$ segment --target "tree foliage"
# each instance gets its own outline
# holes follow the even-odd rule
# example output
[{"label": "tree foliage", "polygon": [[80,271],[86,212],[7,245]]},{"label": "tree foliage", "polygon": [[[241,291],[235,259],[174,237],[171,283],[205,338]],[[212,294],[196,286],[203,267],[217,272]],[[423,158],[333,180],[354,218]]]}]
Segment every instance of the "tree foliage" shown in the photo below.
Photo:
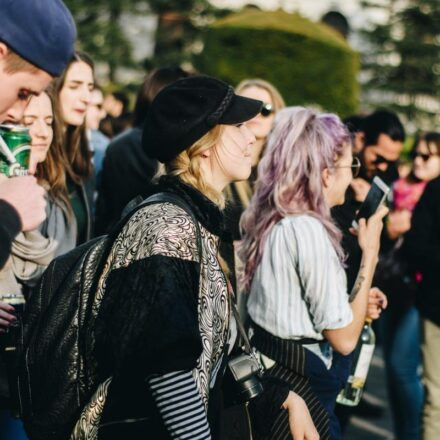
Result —
[{"label": "tree foliage", "polygon": [[359,62],[357,53],[353,51],[339,34],[325,25],[312,22],[296,14],[289,14],[280,10],[271,12],[247,9],[219,20],[206,30],[203,37],[205,47],[201,54],[195,57],[194,64],[201,72],[217,76],[232,84],[236,84],[245,78],[260,77],[273,83],[281,92],[289,105],[318,105],[327,111],[336,112],[345,117],[358,109],[358,88],[357,77]]},{"label": "tree foliage", "polygon": [[110,77],[113,78],[116,67],[120,66],[129,67],[133,65],[132,52],[132,47],[125,34],[119,20],[123,12],[136,12],[138,7],[147,4],[147,0],[64,0],[74,16],[78,31],[78,42],[79,48],[87,52],[96,60],[108,63],[110,70]]},{"label": "tree foliage", "polygon": [[438,101],[440,94],[440,2],[436,0],[407,0],[403,8],[397,9],[394,0],[389,0],[381,4],[365,0],[364,5],[370,8],[385,8],[389,16],[388,22],[377,25],[364,33],[370,46],[363,58],[363,69],[368,74],[368,79],[365,85],[374,101],[375,96],[379,97],[378,103],[387,105],[404,115],[408,121],[412,121],[419,126],[432,127],[435,123],[438,112]]},{"label": "tree foliage", "polygon": [[190,59],[194,43],[199,37],[201,28],[214,17],[223,14],[223,10],[215,8],[206,0],[66,0],[66,4],[72,12],[78,28],[78,42],[79,48],[89,53],[95,60],[107,63],[110,70],[110,79],[114,80],[115,72],[117,67],[135,67],[132,56],[133,50],[120,21],[121,15],[126,12],[134,14],[149,12],[158,16],[158,25],[155,37],[155,49],[153,58],[145,63],[146,67],[162,64],[179,63]]}]

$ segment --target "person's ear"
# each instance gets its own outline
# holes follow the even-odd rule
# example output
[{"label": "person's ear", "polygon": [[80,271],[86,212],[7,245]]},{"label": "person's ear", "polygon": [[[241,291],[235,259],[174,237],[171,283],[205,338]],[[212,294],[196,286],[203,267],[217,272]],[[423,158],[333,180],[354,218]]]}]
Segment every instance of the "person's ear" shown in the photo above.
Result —
[{"label": "person's ear", "polygon": [[205,150],[201,153],[201,157],[204,158],[209,158],[211,156],[211,152],[212,148],[208,148],[210,149]]},{"label": "person's ear", "polygon": [[2,42],[0,42],[0,60],[4,59],[7,55],[9,51],[8,46]]},{"label": "person's ear", "polygon": [[356,133],[356,138],[357,136],[359,140],[362,145],[365,146],[365,133],[361,131],[360,131]]},{"label": "person's ear", "polygon": [[332,177],[332,174],[331,174],[329,169],[328,168],[324,168],[324,169],[322,172],[322,180],[324,188],[328,188],[330,186]]}]

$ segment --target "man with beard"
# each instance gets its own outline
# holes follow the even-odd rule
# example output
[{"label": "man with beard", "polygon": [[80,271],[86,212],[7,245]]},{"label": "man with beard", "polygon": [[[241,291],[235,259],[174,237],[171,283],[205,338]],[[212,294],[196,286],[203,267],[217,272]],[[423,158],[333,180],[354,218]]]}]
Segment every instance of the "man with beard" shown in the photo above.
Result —
[{"label": "man with beard", "polygon": [[[365,117],[362,122],[356,125],[348,124],[348,127],[352,132],[358,143],[362,142],[363,147],[360,151],[356,152],[361,164],[359,176],[353,180],[351,186],[347,192],[344,204],[333,208],[332,215],[343,234],[342,244],[347,256],[346,264],[347,286],[349,292],[353,288],[359,268],[362,254],[355,235],[350,232],[353,220],[362,203],[366,197],[374,177],[378,175],[389,187],[399,177],[398,170],[398,160],[403,147],[405,136],[404,127],[395,113],[380,109]],[[340,405],[336,405],[336,413],[343,431],[347,425],[350,417],[354,412],[362,413],[371,416],[379,416],[380,409],[362,400],[359,406],[355,409]],[[387,247],[387,234],[383,233],[382,247]]]},{"label": "man with beard", "polygon": [[354,283],[359,267],[361,256],[356,237],[349,231],[356,213],[367,195],[374,177],[379,176],[389,187],[399,177],[397,163],[402,150],[405,137],[404,127],[396,114],[386,110],[377,110],[363,119],[362,130],[358,135],[363,139],[363,148],[358,154],[361,164],[359,176],[352,183],[346,195],[345,203],[333,209],[332,214],[338,225],[344,234],[343,246],[347,254],[347,269],[348,287],[350,291]]}]

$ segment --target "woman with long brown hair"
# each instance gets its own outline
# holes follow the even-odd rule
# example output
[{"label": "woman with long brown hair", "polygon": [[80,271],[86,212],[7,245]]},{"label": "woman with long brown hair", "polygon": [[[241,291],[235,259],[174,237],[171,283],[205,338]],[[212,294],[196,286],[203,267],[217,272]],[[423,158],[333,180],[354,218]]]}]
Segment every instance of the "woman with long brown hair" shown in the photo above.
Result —
[{"label": "woman with long brown hair", "polygon": [[76,223],[68,195],[66,180],[67,159],[62,145],[59,140],[60,123],[54,111],[55,97],[49,90],[37,96],[31,98],[20,122],[28,128],[31,139],[30,173],[36,176],[40,185],[44,187],[47,192],[46,220],[35,230],[19,234],[13,243],[12,250],[12,266],[14,274],[20,285],[24,286],[24,293],[37,282],[43,272],[53,258],[71,250],[76,246],[77,232]]},{"label": "woman with long brown hair", "polygon": [[91,93],[94,87],[94,64],[89,56],[81,52],[76,52],[62,75],[53,83],[56,99],[56,106],[55,111],[60,118],[61,128],[59,142],[64,148],[67,160],[66,175],[66,182],[70,201],[77,225],[77,245],[86,241],[91,237],[92,229],[92,214],[94,185],[92,156],[86,134],[85,121],[86,111],[91,99]]}]

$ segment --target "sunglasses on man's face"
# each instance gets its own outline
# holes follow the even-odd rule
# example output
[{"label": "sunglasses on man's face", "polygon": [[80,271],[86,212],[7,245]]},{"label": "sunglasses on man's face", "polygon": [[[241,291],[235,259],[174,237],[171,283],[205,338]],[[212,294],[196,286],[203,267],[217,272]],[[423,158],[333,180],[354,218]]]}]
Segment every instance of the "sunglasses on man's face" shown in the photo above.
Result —
[{"label": "sunglasses on man's face", "polygon": [[273,112],[273,108],[271,104],[265,103],[262,108],[260,113],[263,117],[267,117],[271,115]]},{"label": "sunglasses on man's face", "polygon": [[393,164],[397,161],[393,160],[391,160],[387,159],[384,157],[380,155],[376,155],[376,159],[372,162],[374,165],[387,164],[388,166]]},{"label": "sunglasses on man's face", "polygon": [[435,154],[429,154],[418,152],[416,152],[412,154],[412,159],[414,160],[418,157],[419,157],[425,162],[426,162]]}]

